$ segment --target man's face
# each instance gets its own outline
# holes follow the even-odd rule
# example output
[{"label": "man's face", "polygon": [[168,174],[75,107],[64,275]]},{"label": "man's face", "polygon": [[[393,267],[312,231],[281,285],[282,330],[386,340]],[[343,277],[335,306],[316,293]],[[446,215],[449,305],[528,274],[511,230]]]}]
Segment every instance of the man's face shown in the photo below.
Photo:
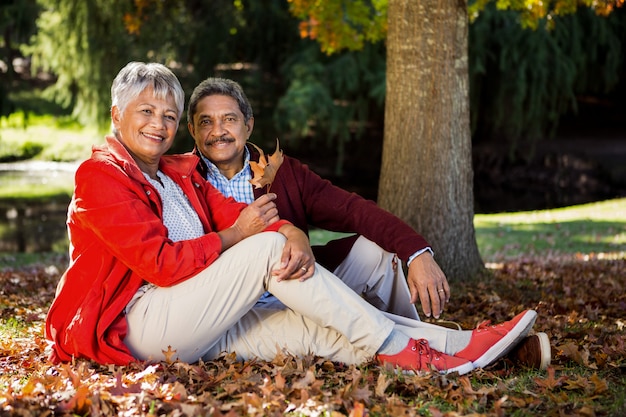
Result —
[{"label": "man's face", "polygon": [[253,130],[253,121],[252,117],[246,124],[244,117],[235,99],[229,96],[221,95],[211,95],[205,97],[198,102],[197,109],[192,121],[188,124],[188,128],[195,141],[198,150],[219,168],[236,166],[240,168],[243,166],[243,155],[245,144]]}]

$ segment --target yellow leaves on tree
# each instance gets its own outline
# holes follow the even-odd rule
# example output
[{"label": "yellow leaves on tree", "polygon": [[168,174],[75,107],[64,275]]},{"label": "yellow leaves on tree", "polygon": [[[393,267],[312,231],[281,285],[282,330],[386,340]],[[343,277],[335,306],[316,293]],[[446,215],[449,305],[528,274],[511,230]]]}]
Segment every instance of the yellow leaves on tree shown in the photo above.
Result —
[{"label": "yellow leaves on tree", "polygon": [[140,35],[141,29],[145,20],[147,19],[146,10],[162,9],[163,7],[161,3],[154,0],[134,0],[134,4],[135,8],[133,13],[125,13],[123,17],[124,25],[127,31],[131,35]]},{"label": "yellow leaves on tree", "polygon": [[387,0],[374,0],[370,1],[356,0],[327,0],[322,4],[317,0],[288,0],[290,13],[301,21],[299,27],[301,37],[318,40],[322,51],[329,55],[344,50],[361,50],[365,42],[373,43],[385,38],[387,30]]},{"label": "yellow leaves on tree", "polygon": [[259,162],[250,161],[250,165],[253,173],[253,178],[249,181],[256,189],[266,187],[268,192],[269,192],[277,172],[283,162],[284,158],[282,150],[280,150],[279,141],[277,138],[276,143],[276,151],[267,158],[266,157],[262,149],[255,144],[251,143],[260,154]]}]

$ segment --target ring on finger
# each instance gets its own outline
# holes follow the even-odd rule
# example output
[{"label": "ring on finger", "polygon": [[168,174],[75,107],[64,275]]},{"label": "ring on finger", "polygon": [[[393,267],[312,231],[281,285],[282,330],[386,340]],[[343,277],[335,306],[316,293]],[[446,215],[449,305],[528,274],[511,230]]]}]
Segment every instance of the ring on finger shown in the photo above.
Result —
[{"label": "ring on finger", "polygon": [[445,290],[443,289],[439,289],[438,292],[445,292]]},{"label": "ring on finger", "polygon": [[299,268],[304,272],[307,272],[308,270],[308,268],[304,267]]}]

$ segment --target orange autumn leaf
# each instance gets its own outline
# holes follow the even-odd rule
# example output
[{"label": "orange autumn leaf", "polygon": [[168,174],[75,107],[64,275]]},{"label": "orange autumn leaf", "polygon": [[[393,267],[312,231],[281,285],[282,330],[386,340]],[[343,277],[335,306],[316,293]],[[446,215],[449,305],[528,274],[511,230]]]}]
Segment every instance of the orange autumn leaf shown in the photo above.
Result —
[{"label": "orange autumn leaf", "polygon": [[[278,345],[273,361],[239,361],[235,352],[225,353],[214,359],[190,364],[176,360],[175,347],[162,346],[170,360],[139,362],[125,366],[104,365],[78,358],[69,363],[54,365],[48,359],[48,346],[45,337],[45,308],[54,300],[56,284],[62,275],[61,260],[55,261],[59,267],[49,273],[47,264],[21,267],[0,266],[0,385],[0,415],[35,415],[72,414],[109,416],[138,414],[138,407],[144,407],[144,415],[200,415],[214,409],[211,415],[314,415],[323,410],[328,415],[349,417],[417,415],[417,406],[434,417],[478,415],[476,405],[485,411],[479,415],[617,415],[611,405],[623,390],[623,371],[626,361],[623,312],[626,299],[626,259],[568,258],[528,258],[506,261],[493,272],[502,288],[495,303],[494,287],[487,282],[459,282],[458,297],[446,313],[458,319],[462,327],[469,328],[488,317],[499,322],[511,317],[520,307],[521,294],[529,306],[534,304],[539,314],[534,330],[549,332],[554,351],[551,368],[546,370],[527,369],[508,356],[488,367],[465,376],[429,374],[407,375],[390,372],[377,365],[348,365],[312,355],[294,357]],[[528,282],[532,291],[520,287],[520,282]],[[585,364],[596,366],[598,371],[592,374]]]},{"label": "orange autumn leaf", "polygon": [[162,350],[162,354],[163,353],[165,357],[165,361],[168,363],[172,363],[175,361],[174,356],[176,354],[177,350],[173,350],[171,346],[169,344],[167,350]]},{"label": "orange autumn leaf", "polygon": [[364,417],[366,414],[365,408],[363,403],[356,401],[354,403],[354,407],[351,411],[349,417]]},{"label": "orange autumn leaf", "polygon": [[276,143],[276,151],[267,158],[266,157],[262,149],[252,143],[250,144],[260,153],[259,162],[250,161],[250,165],[253,173],[253,177],[249,182],[256,188],[261,188],[267,186],[267,191],[269,191],[278,170],[282,164],[284,159],[283,153],[279,145],[279,141],[277,138]]},{"label": "orange autumn leaf", "polygon": [[563,376],[555,377],[555,368],[549,367],[547,370],[548,377],[544,378],[534,378],[536,385],[546,390],[550,391],[560,387],[567,378]]}]

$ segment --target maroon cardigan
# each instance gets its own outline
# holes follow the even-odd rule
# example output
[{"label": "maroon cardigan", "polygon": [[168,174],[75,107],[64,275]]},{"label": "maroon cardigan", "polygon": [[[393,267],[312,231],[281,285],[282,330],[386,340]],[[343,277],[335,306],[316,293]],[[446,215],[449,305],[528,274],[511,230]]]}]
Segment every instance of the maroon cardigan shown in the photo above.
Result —
[{"label": "maroon cardigan", "polygon": [[[425,239],[399,218],[379,207],[372,201],[333,185],[330,181],[323,179],[298,160],[285,155],[284,162],[278,170],[276,177],[271,186],[271,192],[277,194],[276,203],[280,217],[290,222],[308,234],[311,227],[337,232],[355,233],[357,235],[331,241],[322,246],[314,246],[313,250],[317,262],[332,272],[345,258],[360,234],[390,252],[395,253],[405,262],[416,252],[429,246]],[[248,145],[252,161],[258,161],[260,155],[252,146]],[[201,162],[197,167],[206,179],[206,167],[201,157]],[[254,189],[255,199],[265,193],[267,188]]]}]

